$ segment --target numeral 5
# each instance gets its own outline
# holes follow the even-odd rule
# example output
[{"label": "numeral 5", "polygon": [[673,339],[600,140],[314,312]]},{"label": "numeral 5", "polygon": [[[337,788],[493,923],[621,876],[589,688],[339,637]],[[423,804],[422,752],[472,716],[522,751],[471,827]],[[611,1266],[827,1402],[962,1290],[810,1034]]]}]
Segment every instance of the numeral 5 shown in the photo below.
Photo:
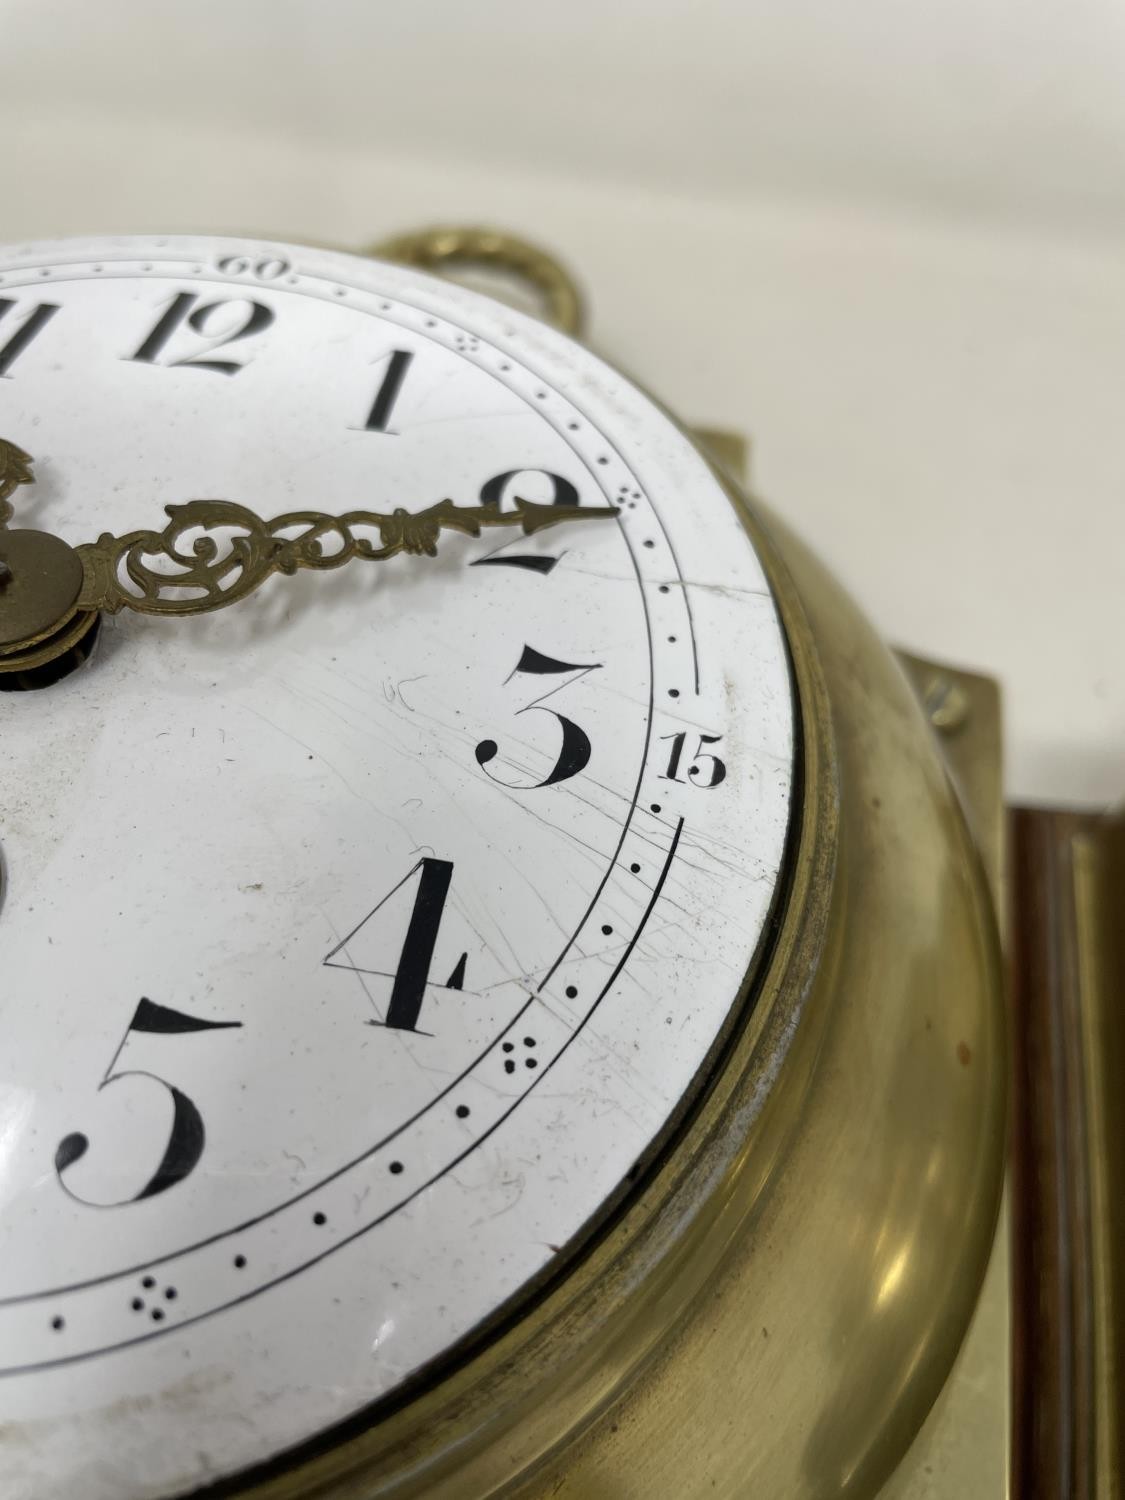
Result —
[{"label": "numeral 5", "polygon": [[[130,1197],[98,1201],[84,1196],[70,1187],[66,1176],[69,1168],[86,1155],[91,1143],[83,1132],[72,1132],[59,1141],[54,1160],[56,1173],[65,1191],[78,1201],[96,1207],[114,1207],[152,1197],[174,1186],[188,1176],[202,1156],[205,1142],[205,1129],[199,1110],[187,1095],[168,1082],[145,1070],[113,1070],[127,1042],[134,1033],[152,1033],[168,1035],[236,1028],[241,1027],[241,1022],[218,1022],[198,1019],[143,998],[137,1005],[132,1019],[98,1087],[98,1093],[125,1078],[145,1078],[168,1092],[172,1105],[172,1122],[162,1156],[156,1169],[141,1190]],[[113,1177],[122,1176],[122,1165],[115,1161],[110,1163]]]}]

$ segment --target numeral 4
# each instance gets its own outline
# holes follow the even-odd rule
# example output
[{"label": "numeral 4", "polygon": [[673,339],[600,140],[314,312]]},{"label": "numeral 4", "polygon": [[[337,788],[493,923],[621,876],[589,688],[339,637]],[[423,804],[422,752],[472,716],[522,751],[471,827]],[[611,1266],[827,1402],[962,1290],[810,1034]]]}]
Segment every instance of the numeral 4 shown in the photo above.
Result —
[{"label": "numeral 4", "polygon": [[454,869],[452,862],[425,856],[323,960],[326,966],[394,980],[385,1019],[370,1023],[416,1033],[427,988],[432,984],[451,990],[464,989],[468,953],[463,950],[444,981],[431,980],[431,970]]}]

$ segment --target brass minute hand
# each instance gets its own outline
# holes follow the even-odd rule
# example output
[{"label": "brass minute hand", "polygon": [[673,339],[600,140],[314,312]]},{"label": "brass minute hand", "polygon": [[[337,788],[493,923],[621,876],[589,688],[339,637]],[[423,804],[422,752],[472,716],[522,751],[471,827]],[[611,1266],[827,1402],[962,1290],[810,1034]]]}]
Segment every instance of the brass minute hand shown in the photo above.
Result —
[{"label": "brass minute hand", "polygon": [[[616,516],[616,508],[541,504],[516,498],[513,512],[486,505],[462,507],[447,499],[414,513],[400,507],[389,513],[358,510],[335,516],[312,510],[293,511],[266,521],[239,503],[204,499],[166,507],[169,523],[162,531],[140,530],[117,537],[108,534],[76,548],[86,576],[78,608],[113,613],[125,608],[149,614],[190,615],[218,610],[247,597],[274,573],[293,574],[300,569],[335,570],[352,560],[383,561],[401,553],[434,557],[442,529],[478,536],[484,528],[519,526],[526,535],[562,522]],[[222,544],[207,532],[215,530],[228,532]],[[176,597],[184,589],[199,590],[195,597]],[[202,532],[188,544],[182,539],[192,531]],[[134,589],[121,582],[122,570]]]},{"label": "brass minute hand", "polygon": [[[487,504],[464,508],[447,499],[414,513],[399,507],[389,513],[359,510],[336,516],[313,510],[293,511],[266,521],[244,506],[229,501],[199,500],[165,507],[169,522],[162,530],[137,530],[118,537],[109,534],[71,549],[49,537],[45,539],[81,561],[82,580],[74,610],[116,612],[126,608],[147,614],[192,615],[218,610],[246,598],[274,573],[292,574],[303,568],[322,570],[339,568],[351,560],[382,561],[401,553],[434,556],[441,530],[455,530],[476,537],[486,528],[519,526],[526,535],[565,521],[615,517],[616,508],[544,504],[517,499],[511,512]],[[19,485],[33,482],[30,457],[14,444],[0,438],[0,531],[12,517],[8,498]],[[221,542],[208,533],[224,532]]]}]

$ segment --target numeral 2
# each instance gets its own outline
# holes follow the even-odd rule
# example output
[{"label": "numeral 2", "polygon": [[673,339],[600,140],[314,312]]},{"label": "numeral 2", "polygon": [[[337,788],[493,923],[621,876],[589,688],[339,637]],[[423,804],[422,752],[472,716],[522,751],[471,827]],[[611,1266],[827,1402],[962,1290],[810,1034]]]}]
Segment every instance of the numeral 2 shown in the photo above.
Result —
[{"label": "numeral 2", "polygon": [[[229,375],[237,374],[244,366],[239,361],[209,358],[216,350],[259,333],[270,327],[274,320],[274,312],[262,304],[248,299],[236,298],[196,306],[199,296],[188,291],[176,295],[137,350],[128,358],[133,361],[176,367],[192,367]],[[193,332],[210,343],[204,352],[163,359],[166,345],[185,324]],[[245,308],[240,321],[223,329],[221,325],[223,311],[237,308]]]},{"label": "numeral 2", "polygon": [[[498,509],[502,508],[505,497],[518,491],[513,482],[527,474],[540,474],[551,481],[553,491],[549,504],[573,506],[581,504],[579,492],[571,482],[560,476],[541,470],[517,470],[503,473],[487,481],[480,490],[480,503]],[[515,537],[482,558],[477,559],[471,566],[509,566],[548,575],[560,561],[561,555],[549,555],[515,552],[504,555],[508,548],[522,544],[525,538]]]},{"label": "numeral 2", "polygon": [[[0,377],[7,377],[10,368],[14,362],[59,310],[57,305],[44,303],[35,307],[0,348]],[[0,298],[0,321],[18,305],[10,299]]]}]

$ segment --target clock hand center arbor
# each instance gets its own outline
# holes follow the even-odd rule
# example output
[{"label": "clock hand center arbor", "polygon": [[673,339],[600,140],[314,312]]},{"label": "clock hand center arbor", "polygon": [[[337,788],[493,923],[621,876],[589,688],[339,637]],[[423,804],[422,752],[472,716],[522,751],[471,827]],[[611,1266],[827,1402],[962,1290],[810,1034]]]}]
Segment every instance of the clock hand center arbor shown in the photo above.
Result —
[{"label": "clock hand center arbor", "polygon": [[11,442],[0,437],[0,682],[24,680],[28,675],[69,655],[96,628],[97,613],[80,609],[79,600],[86,572],[77,551],[62,539],[38,530],[8,528],[13,513],[9,500],[20,486],[34,483],[31,457]]},{"label": "clock hand center arbor", "polygon": [[[75,547],[50,533],[7,528],[12,512],[7,502],[18,486],[33,482],[31,457],[0,437],[0,675],[25,674],[59,660],[95,627],[100,614],[129,609],[143,614],[190,615],[213,612],[246,598],[276,572],[290,575],[302,569],[334,570],[353,560],[382,562],[400,554],[435,556],[441,530],[455,530],[475,538],[486,528],[519,527],[526,535],[565,521],[616,517],[617,508],[534,503],[517,498],[511,512],[494,505],[459,506],[448,498],[415,513],[399,506],[389,513],[359,510],[336,516],[313,510],[288,512],[267,521],[235,502],[203,499],[166,507],[168,523],[161,531],[139,530],[117,537],[109,534]],[[222,546],[211,533],[224,532]]]}]

